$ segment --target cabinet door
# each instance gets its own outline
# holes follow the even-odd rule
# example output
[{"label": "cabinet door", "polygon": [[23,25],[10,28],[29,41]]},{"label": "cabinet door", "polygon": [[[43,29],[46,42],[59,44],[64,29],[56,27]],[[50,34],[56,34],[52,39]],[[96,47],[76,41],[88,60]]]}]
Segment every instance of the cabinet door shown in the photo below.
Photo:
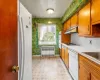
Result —
[{"label": "cabinet door", "polygon": [[64,29],[66,32],[67,28],[67,20],[64,24]]},{"label": "cabinet door", "polygon": [[68,48],[66,48],[65,51],[65,57],[64,61],[68,69],[69,63],[69,59]]},{"label": "cabinet door", "polygon": [[83,8],[79,11],[79,28],[78,26],[79,35],[86,35],[90,34],[90,3],[88,4]]},{"label": "cabinet door", "polygon": [[92,23],[98,23],[98,20],[100,23],[100,15],[99,17],[100,13],[100,7],[99,9],[100,4],[100,0],[92,0],[92,8],[91,12],[92,18]]},{"label": "cabinet door", "polygon": [[91,74],[91,80],[100,80],[100,74]]},{"label": "cabinet door", "polygon": [[75,14],[71,19],[71,27],[77,26],[78,24],[78,14]]},{"label": "cabinet door", "polygon": [[65,31],[62,31],[61,34],[61,39],[62,43],[69,43],[71,38],[69,37],[71,37],[70,34],[68,35],[65,34]]},{"label": "cabinet door", "polygon": [[71,24],[71,20],[70,18],[67,22],[67,30],[70,28]]},{"label": "cabinet door", "polygon": [[79,80],[90,80],[90,74],[88,70],[81,64],[80,63],[79,75]]},{"label": "cabinet door", "polygon": [[63,47],[62,50],[62,59],[64,62],[64,52],[65,52]]}]

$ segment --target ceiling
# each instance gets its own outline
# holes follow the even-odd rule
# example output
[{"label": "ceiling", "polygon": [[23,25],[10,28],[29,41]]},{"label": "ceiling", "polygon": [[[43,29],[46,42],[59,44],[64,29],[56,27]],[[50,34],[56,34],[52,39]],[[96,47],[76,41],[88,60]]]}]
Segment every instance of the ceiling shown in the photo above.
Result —
[{"label": "ceiling", "polygon": [[[63,16],[66,10],[70,4],[71,4],[72,0],[20,0],[22,3],[28,10],[32,15],[33,17],[40,18],[59,18]],[[46,10],[49,8],[53,8],[55,10],[53,14],[47,14]]]}]

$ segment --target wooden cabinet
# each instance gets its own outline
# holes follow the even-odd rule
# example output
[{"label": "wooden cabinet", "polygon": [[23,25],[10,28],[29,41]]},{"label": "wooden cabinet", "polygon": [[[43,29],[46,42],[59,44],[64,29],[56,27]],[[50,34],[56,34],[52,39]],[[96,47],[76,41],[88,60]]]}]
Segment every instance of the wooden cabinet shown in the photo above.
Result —
[{"label": "wooden cabinet", "polygon": [[64,29],[66,32],[67,28],[67,20],[64,24]]},{"label": "wooden cabinet", "polygon": [[69,64],[69,59],[68,48],[63,46],[62,44],[61,53],[60,55],[67,68],[68,68]]},{"label": "wooden cabinet", "polygon": [[78,13],[76,14],[73,16],[72,15],[71,22],[71,27],[78,26]]},{"label": "wooden cabinet", "polygon": [[89,35],[91,30],[89,29],[91,29],[90,20],[90,3],[89,3],[79,11],[79,24],[78,29],[79,35],[83,35],[81,36],[85,35]]},{"label": "wooden cabinet", "polygon": [[86,68],[81,64],[80,65],[79,76],[79,80],[90,80],[90,74]]},{"label": "wooden cabinet", "polygon": [[70,18],[67,22],[67,30],[70,28],[71,24],[71,20]]},{"label": "wooden cabinet", "polygon": [[91,12],[92,20],[92,24],[100,23],[100,15],[99,17],[100,13],[100,7],[99,9],[100,5],[100,0],[92,0],[92,5]]},{"label": "wooden cabinet", "polygon": [[100,80],[100,65],[99,65],[84,57],[80,55],[79,56],[79,80]]},{"label": "wooden cabinet", "polygon": [[96,74],[91,74],[91,80],[100,80],[100,74],[98,74],[94,73]]},{"label": "wooden cabinet", "polygon": [[64,62],[64,58],[65,54],[64,55],[65,52],[63,47],[62,49],[62,59]]},{"label": "wooden cabinet", "polygon": [[62,30],[66,30],[65,31],[69,29],[71,25],[71,19],[67,20],[64,24],[64,29]]},{"label": "wooden cabinet", "polygon": [[67,68],[69,67],[69,59],[68,48],[65,48],[65,56],[64,61]]},{"label": "wooden cabinet", "polygon": [[99,17],[100,13],[99,7],[100,3],[100,0],[90,0],[90,2],[85,6],[77,13],[64,23],[64,30],[68,30],[71,26],[75,26],[78,25],[78,32],[79,36],[92,37],[100,37],[100,15]]},{"label": "wooden cabinet", "polygon": [[61,31],[61,42],[64,43],[70,43],[71,39],[70,41],[71,38],[71,35],[69,34],[65,34],[65,31]]}]

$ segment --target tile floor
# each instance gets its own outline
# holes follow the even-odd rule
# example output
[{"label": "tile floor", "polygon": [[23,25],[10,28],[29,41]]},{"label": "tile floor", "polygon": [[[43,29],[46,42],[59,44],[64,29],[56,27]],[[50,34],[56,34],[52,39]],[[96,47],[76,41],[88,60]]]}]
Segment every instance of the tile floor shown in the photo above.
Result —
[{"label": "tile floor", "polygon": [[33,80],[72,80],[72,79],[69,74],[61,59],[59,58],[61,57],[34,57],[33,60],[33,70],[32,68],[33,74]]}]

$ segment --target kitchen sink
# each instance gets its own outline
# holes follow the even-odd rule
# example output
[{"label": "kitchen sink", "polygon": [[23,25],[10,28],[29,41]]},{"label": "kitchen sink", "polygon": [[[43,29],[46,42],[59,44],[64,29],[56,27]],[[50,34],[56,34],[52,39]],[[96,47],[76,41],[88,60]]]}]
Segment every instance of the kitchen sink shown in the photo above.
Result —
[{"label": "kitchen sink", "polygon": [[100,60],[100,52],[82,52],[88,55],[97,59]]}]

